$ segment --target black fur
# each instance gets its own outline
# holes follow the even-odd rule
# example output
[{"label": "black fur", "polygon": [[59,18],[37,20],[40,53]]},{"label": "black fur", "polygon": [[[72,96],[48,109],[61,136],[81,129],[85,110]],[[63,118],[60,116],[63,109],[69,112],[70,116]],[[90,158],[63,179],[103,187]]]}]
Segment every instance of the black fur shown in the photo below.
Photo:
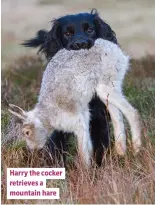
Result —
[{"label": "black fur", "polygon": [[35,48],[43,44],[44,44],[46,35],[47,35],[47,31],[43,30],[41,30],[37,32],[37,36],[35,38],[28,40],[21,44],[22,45],[24,45],[26,47],[34,47]]},{"label": "black fur", "polygon": [[61,165],[61,166],[65,165],[66,161],[67,144],[67,140],[68,140],[66,136],[63,132],[59,131],[60,132],[56,131],[55,131],[53,135],[51,137],[47,143],[48,148],[51,154],[52,154],[53,164],[57,164],[57,163]]},{"label": "black fur", "polygon": [[[43,52],[47,59],[51,59],[60,49],[65,48],[69,50],[89,49],[93,46],[96,39],[101,38],[105,39],[117,44],[117,41],[115,33],[108,24],[103,21],[99,16],[95,8],[89,13],[81,13],[74,15],[67,15],[59,18],[53,21],[52,29],[48,32],[41,30],[38,32],[36,38],[31,39],[22,44],[28,47],[39,47],[40,45],[39,51]],[[96,95],[92,100],[89,105],[91,114],[90,129],[94,150],[94,154],[96,162],[100,167],[102,159],[104,152],[109,146],[109,120],[107,120],[107,114],[106,107],[100,100]],[[56,132],[54,136],[55,137],[51,136],[52,142],[51,151],[54,153],[53,142],[58,149],[63,148],[62,152],[67,150],[65,145],[66,141],[64,133],[60,132]],[[64,159],[65,161],[65,155],[63,155]]]},{"label": "black fur", "polygon": [[95,161],[98,166],[101,166],[103,155],[105,150],[109,147],[110,143],[109,134],[110,130],[109,129],[109,114],[107,110],[105,105],[102,102],[96,95],[91,101],[89,104],[91,116],[90,125],[91,137],[93,145],[94,153],[94,157]]}]

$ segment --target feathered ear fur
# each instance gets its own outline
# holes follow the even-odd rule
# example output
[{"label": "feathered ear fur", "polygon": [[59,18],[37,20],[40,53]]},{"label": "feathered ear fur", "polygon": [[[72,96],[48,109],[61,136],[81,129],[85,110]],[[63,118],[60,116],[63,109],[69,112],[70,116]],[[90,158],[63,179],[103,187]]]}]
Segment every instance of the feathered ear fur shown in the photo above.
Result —
[{"label": "feathered ear fur", "polygon": [[60,31],[60,25],[58,21],[56,19],[53,23],[53,27],[52,28],[45,36],[45,40],[40,49],[39,52],[42,51],[44,54],[45,52],[46,57],[51,59],[61,48],[62,50],[62,45]]},{"label": "feathered ear fur", "polygon": [[94,22],[96,27],[97,37],[98,38],[102,38],[106,40],[108,40],[116,44],[117,44],[117,40],[115,32],[111,29],[111,27],[100,18],[98,14],[96,9],[92,9],[91,14],[95,15],[94,16]]},{"label": "feathered ear fur", "polygon": [[45,39],[45,36],[48,32],[44,30],[39,30],[37,33],[36,37],[33,38],[25,41],[20,45],[22,45],[26,47],[34,47],[35,48],[40,46],[44,43]]}]

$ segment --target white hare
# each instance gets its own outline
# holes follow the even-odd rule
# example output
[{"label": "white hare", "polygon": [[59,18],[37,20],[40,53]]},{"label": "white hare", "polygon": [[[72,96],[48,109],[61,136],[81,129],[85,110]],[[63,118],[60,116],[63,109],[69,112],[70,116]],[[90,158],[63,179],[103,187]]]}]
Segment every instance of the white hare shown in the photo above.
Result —
[{"label": "white hare", "polygon": [[77,136],[78,146],[78,150],[85,164],[90,165],[93,150],[90,136],[89,127],[90,115],[88,105],[94,94],[96,93],[105,104],[107,104],[114,128],[115,142],[116,152],[122,156],[126,150],[126,140],[122,115],[122,112],[127,119],[131,128],[133,145],[135,152],[138,152],[141,145],[141,130],[138,112],[131,106],[122,93],[122,84],[125,74],[129,67],[129,57],[124,54],[118,45],[112,43],[106,40],[101,39],[97,39],[94,46],[90,50],[68,51],[65,49],[59,51],[48,64],[43,76],[38,102],[33,110],[27,112],[14,105],[10,104],[10,112],[23,120],[23,134],[25,135],[28,146],[32,149],[37,148],[42,148],[46,142],[47,138],[55,129],[64,131],[65,132],[72,132]]}]

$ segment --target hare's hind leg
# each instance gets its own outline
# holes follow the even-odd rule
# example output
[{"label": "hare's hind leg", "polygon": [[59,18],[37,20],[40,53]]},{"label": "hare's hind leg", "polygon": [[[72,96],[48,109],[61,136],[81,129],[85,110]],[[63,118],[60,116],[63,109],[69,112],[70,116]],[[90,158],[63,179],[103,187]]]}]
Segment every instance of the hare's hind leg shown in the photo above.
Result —
[{"label": "hare's hind leg", "polygon": [[123,116],[119,109],[110,103],[105,100],[103,100],[105,104],[106,106],[107,104],[107,108],[110,114],[114,130],[115,144],[115,146],[117,154],[122,155],[124,155],[126,151],[126,138],[125,131],[124,127]]},{"label": "hare's hind leg", "polygon": [[141,127],[140,118],[138,113],[130,104],[121,93],[121,92],[116,91],[115,89],[110,87],[103,84],[101,84],[96,88],[97,93],[101,99],[101,100],[105,101],[105,100],[117,107],[125,116],[127,119],[130,125],[132,134],[132,139],[133,145],[135,152],[138,152],[140,148],[141,144]]},{"label": "hare's hind leg", "polygon": [[89,121],[90,117],[89,110],[86,110],[86,111],[78,116],[78,121],[77,119],[76,127],[74,132],[77,137],[78,145],[78,150],[79,154],[83,161],[87,166],[90,166],[91,164],[91,160],[93,152],[93,148],[90,136],[89,127]]},{"label": "hare's hind leg", "polygon": [[107,106],[108,109],[110,114],[114,129],[115,145],[116,150],[117,154],[122,155],[124,155],[126,151],[126,138],[123,119],[122,113],[121,113],[118,108],[113,105],[109,103]]}]

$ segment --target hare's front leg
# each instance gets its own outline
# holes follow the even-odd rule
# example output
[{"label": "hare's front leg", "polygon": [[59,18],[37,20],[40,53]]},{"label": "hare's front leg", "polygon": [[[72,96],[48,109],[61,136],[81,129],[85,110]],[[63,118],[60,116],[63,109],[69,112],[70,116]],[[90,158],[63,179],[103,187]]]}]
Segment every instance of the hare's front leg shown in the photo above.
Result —
[{"label": "hare's front leg", "polygon": [[130,104],[125,98],[122,94],[122,93],[111,87],[103,84],[100,84],[97,88],[97,93],[99,96],[102,101],[103,99],[103,103],[107,99],[109,103],[114,105],[115,106],[124,114],[128,121],[130,125],[132,134],[132,139],[133,145],[135,152],[138,152],[140,148],[141,144],[141,127],[140,118],[138,113]]},{"label": "hare's front leg", "polygon": [[93,152],[92,142],[91,141],[89,129],[89,118],[90,120],[89,110],[88,110],[83,113],[79,115],[77,125],[76,123],[76,128],[74,132],[77,137],[78,145],[78,151],[81,158],[85,165],[90,166],[91,164],[91,160]]}]

